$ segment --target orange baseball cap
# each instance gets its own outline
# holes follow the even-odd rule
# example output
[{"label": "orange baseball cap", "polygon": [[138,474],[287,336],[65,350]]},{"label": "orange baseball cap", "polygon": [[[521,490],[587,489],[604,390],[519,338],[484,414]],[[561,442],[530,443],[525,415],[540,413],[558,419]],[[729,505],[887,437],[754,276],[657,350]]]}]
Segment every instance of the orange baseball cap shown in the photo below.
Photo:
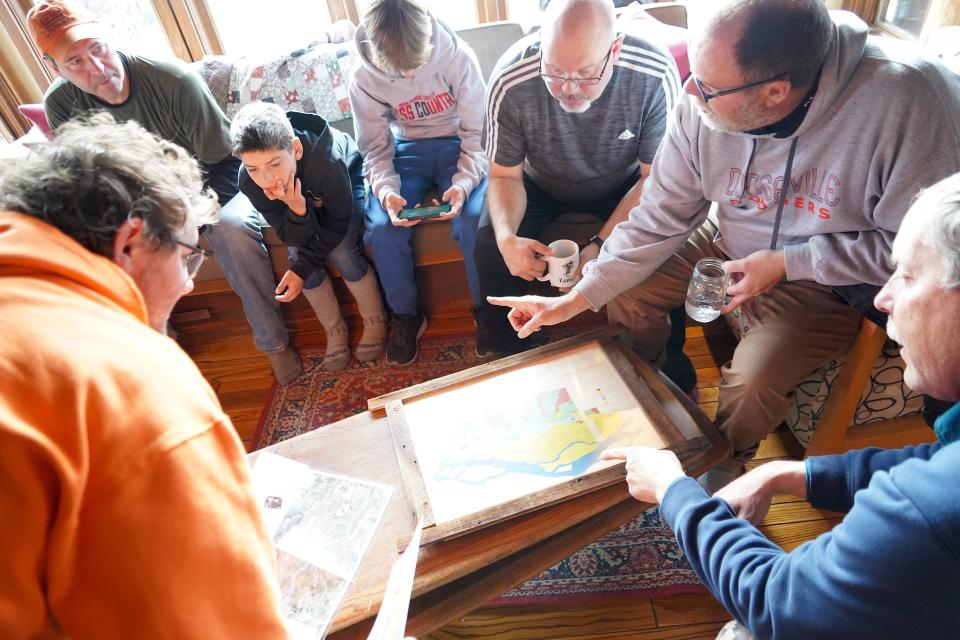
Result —
[{"label": "orange baseball cap", "polygon": [[92,16],[79,7],[73,7],[59,0],[43,0],[32,7],[27,14],[27,22],[35,43],[42,53],[50,56],[59,63],[73,44],[81,40],[104,37],[105,30]]}]

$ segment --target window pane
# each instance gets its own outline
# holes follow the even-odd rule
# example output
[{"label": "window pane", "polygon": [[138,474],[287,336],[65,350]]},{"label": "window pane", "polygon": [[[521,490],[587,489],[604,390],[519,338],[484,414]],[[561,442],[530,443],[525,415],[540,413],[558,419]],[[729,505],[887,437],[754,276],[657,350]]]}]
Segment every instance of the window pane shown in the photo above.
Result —
[{"label": "window pane", "polygon": [[[433,14],[455,30],[478,25],[477,0],[425,0],[425,3]],[[369,0],[357,0],[358,10],[362,19],[369,4]],[[537,0],[526,0],[533,3]]]},{"label": "window pane", "polygon": [[920,36],[925,18],[930,4],[930,0],[889,0],[883,17],[883,21],[907,32],[916,37]]},{"label": "window pane", "polygon": [[110,43],[121,52],[141,54],[150,57],[172,57],[172,51],[164,31],[158,20],[150,0],[72,0],[78,5],[83,7],[105,25],[110,28]]},{"label": "window pane", "polygon": [[301,0],[206,0],[226,54],[252,56],[258,58],[279,56],[305,47],[311,43],[320,40],[326,41],[326,30],[331,21],[326,1],[312,0],[308,2]]},{"label": "window pane", "polygon": [[542,9],[541,11],[541,0],[507,0],[507,13],[509,21],[520,22],[524,32],[529,32],[531,28],[540,24]]}]

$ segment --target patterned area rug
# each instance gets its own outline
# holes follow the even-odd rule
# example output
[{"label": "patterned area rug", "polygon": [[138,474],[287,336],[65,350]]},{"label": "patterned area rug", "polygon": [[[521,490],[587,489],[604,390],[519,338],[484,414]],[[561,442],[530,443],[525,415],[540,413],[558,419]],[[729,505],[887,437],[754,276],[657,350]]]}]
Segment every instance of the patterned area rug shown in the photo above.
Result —
[{"label": "patterned area rug", "polygon": [[492,602],[487,606],[496,606],[596,600],[618,595],[646,599],[686,593],[706,593],[707,591],[685,559],[675,540],[673,533],[660,517],[658,509],[652,509],[609,533]]},{"label": "patterned area rug", "polygon": [[[600,599],[614,595],[648,598],[705,591],[677,545],[671,531],[662,521],[657,510],[651,510],[603,537],[496,600],[489,605],[512,605]],[[334,374],[321,370],[322,349],[301,349],[306,374],[286,387],[274,387],[268,397],[254,439],[255,450],[312,430],[366,410],[366,399],[477,365],[486,361],[476,356],[471,335],[422,339],[417,362],[403,367],[385,367],[381,361],[362,365],[356,363],[347,371]],[[553,330],[552,338],[568,336],[577,330]]]},{"label": "patterned area rug", "polygon": [[299,350],[305,372],[294,382],[286,386],[274,385],[269,394],[254,437],[252,450],[259,449],[313,430],[366,410],[367,399],[465,369],[487,361],[476,356],[473,336],[449,336],[421,339],[417,361],[406,366],[386,366],[382,360],[361,364],[355,361],[349,369],[336,373],[326,372],[320,367],[324,350],[309,347]]}]

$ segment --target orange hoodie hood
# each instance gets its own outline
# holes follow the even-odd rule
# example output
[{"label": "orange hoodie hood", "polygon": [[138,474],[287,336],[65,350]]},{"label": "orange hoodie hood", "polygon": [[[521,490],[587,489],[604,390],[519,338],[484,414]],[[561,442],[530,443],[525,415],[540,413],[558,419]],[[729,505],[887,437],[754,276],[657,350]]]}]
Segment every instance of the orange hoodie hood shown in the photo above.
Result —
[{"label": "orange hoodie hood", "polygon": [[134,280],[111,260],[90,251],[52,226],[34,217],[10,211],[0,211],[0,289],[4,288],[5,278],[27,276],[58,282],[74,291],[121,308],[146,324],[147,314],[144,300]]},{"label": "orange hoodie hood", "polygon": [[86,250],[50,225],[18,213],[0,212],[0,547],[8,553],[0,555],[0,638],[232,638],[285,638],[273,566],[273,551],[248,475],[242,444],[213,392],[193,362],[171,339],[149,327],[144,300],[134,281],[110,260]]}]

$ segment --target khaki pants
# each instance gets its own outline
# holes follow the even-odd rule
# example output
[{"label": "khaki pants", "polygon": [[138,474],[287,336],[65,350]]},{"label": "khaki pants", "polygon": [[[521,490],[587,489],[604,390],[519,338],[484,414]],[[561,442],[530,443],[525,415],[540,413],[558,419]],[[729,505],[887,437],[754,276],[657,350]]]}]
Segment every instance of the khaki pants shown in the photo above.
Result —
[{"label": "khaki pants", "polygon": [[[745,329],[731,361],[722,365],[716,425],[732,444],[735,458],[744,463],[755,455],[758,442],[775,429],[785,418],[792,393],[797,384],[828,360],[847,351],[853,342],[860,324],[860,315],[831,292],[829,287],[809,281],[780,282],[741,311],[740,318],[733,321]],[[655,364],[662,364],[664,345],[669,335],[669,312],[683,303],[695,263],[703,257],[727,258],[713,243],[717,227],[708,220],[690,236],[685,245],[644,282],[619,296],[607,305],[608,319],[628,327],[630,345],[644,358]]]}]

